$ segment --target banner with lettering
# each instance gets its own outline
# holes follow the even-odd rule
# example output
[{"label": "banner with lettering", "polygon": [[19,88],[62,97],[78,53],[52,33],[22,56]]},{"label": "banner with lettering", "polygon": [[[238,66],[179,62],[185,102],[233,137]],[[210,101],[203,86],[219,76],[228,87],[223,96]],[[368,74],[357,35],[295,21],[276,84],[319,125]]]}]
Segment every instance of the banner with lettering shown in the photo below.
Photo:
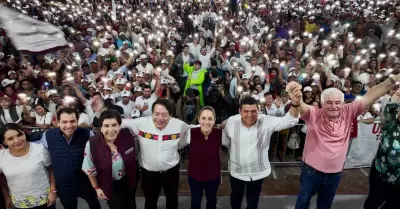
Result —
[{"label": "banner with lettering", "polygon": [[0,5],[0,21],[16,48],[24,53],[45,53],[63,49],[69,46],[65,39],[64,34],[60,29],[53,25],[47,22],[42,22],[38,20],[12,10],[7,8]]},{"label": "banner with lettering", "polygon": [[380,121],[376,121],[372,124],[358,123],[357,137],[352,139],[350,142],[350,146],[344,166],[344,169],[348,169],[366,167],[370,167],[378,149],[381,140],[380,136],[382,131],[380,125]]}]

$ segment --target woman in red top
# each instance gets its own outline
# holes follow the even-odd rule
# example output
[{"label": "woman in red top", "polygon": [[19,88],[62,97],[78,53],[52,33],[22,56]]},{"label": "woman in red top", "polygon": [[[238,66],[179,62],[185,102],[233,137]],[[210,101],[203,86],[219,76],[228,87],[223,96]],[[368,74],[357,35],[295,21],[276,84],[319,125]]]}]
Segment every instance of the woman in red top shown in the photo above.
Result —
[{"label": "woman in red top", "polygon": [[191,129],[188,135],[187,139],[190,144],[188,178],[191,194],[191,209],[200,209],[203,190],[205,191],[207,201],[206,208],[209,209],[216,209],[217,200],[216,196],[220,181],[220,157],[219,152],[222,142],[222,130],[213,128],[216,118],[214,108],[207,106],[201,109],[198,120],[200,127]]}]

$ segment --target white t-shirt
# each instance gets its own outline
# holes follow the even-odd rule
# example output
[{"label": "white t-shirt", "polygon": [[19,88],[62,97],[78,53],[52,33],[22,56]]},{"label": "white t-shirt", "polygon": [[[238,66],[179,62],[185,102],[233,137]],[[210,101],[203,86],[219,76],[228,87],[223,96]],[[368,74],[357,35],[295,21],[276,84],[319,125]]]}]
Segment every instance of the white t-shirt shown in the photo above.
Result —
[{"label": "white t-shirt", "polygon": [[143,107],[146,102],[148,106],[148,109],[142,113],[141,117],[151,116],[152,115],[152,111],[151,108],[153,104],[157,99],[157,96],[155,92],[151,94],[150,98],[146,99],[142,97],[144,96],[140,96],[136,99],[135,104],[136,106],[140,106],[141,109]]},{"label": "white t-shirt", "polygon": [[54,115],[50,112],[47,112],[44,116],[40,116],[35,113],[37,112],[31,112],[31,117],[35,117],[36,119],[36,124],[43,125],[51,125],[52,120],[53,116]]},{"label": "white t-shirt", "polygon": [[48,190],[50,189],[49,178],[46,168],[51,165],[49,153],[43,145],[30,143],[30,150],[25,156],[15,157],[11,155],[9,149],[0,150],[0,172],[5,174],[7,181],[14,207],[19,208],[30,208],[40,206],[47,203]]},{"label": "white t-shirt", "polygon": [[143,72],[144,74],[145,70],[146,70],[150,71],[149,72],[151,76],[153,72],[153,68],[154,69],[152,64],[148,63],[147,63],[145,67],[142,66],[142,64],[138,64],[136,67],[138,71],[139,72]]},{"label": "white t-shirt", "polygon": [[131,101],[128,101],[130,102],[126,105],[123,104],[122,101],[120,101],[115,104],[123,108],[124,112],[124,118],[129,118],[131,115],[131,111],[132,113],[133,109],[135,109],[135,102]]},{"label": "white t-shirt", "polygon": [[84,123],[88,124],[89,126],[92,122],[88,115],[84,113],[80,113],[79,118],[78,125],[80,125]]}]

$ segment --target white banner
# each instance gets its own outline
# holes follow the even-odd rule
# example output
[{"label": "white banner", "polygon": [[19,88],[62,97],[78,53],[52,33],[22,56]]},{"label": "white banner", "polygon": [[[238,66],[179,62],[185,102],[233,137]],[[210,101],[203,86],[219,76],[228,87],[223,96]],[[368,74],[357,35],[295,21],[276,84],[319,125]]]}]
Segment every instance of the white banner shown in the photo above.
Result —
[{"label": "white banner", "polygon": [[2,6],[0,6],[0,21],[13,43],[16,48],[24,53],[44,53],[65,48],[68,44],[64,37],[64,33],[60,29],[53,25],[47,22],[43,22]]},{"label": "white banner", "polygon": [[378,149],[381,140],[380,136],[382,131],[380,125],[380,121],[376,121],[372,124],[358,123],[358,131],[357,138],[353,138],[351,141],[350,148],[344,165],[344,169],[348,169],[366,167],[370,167]]}]

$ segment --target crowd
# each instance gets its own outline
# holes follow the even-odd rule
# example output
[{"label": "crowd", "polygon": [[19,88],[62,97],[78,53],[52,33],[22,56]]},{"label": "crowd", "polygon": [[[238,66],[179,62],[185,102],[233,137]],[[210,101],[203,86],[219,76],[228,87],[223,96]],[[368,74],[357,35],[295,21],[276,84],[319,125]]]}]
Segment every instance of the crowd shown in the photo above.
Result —
[{"label": "crowd", "polygon": [[[167,209],[177,209],[178,197],[180,149],[188,150],[189,165],[188,178],[192,197],[191,208],[198,209],[205,189],[208,209],[216,208],[216,195],[220,181],[220,146],[229,151],[229,167],[232,209],[240,209],[245,189],[248,209],[256,209],[264,178],[271,173],[269,158],[270,147],[276,147],[279,157],[285,156],[288,138],[296,140],[296,158],[303,163],[296,209],[305,209],[309,207],[311,197],[318,192],[317,209],[326,209],[331,207],[340,179],[354,124],[382,120],[382,141],[371,169],[369,195],[363,209],[398,208],[396,199],[400,194],[400,139],[398,122],[400,69],[400,3],[396,1],[332,0],[260,1],[167,1],[163,0],[105,1],[52,1],[9,0],[1,2],[0,12],[8,8],[35,19],[21,24],[17,16],[14,23],[5,22],[0,13],[0,107],[1,141],[5,147],[0,153],[1,186],[6,208],[53,208],[57,196],[65,209],[77,209],[77,197],[85,198],[91,209],[100,208],[98,197],[106,200],[111,209],[136,208],[135,195],[139,180],[144,193],[146,209],[156,209],[160,190],[164,190]],[[32,53],[22,50],[19,43],[31,36],[38,43],[44,43],[53,32],[42,26],[40,31],[35,29],[40,25],[37,20],[62,32],[68,44]],[[9,36],[10,27],[27,27],[35,32]],[[297,123],[305,124],[295,137],[288,137]]]}]

